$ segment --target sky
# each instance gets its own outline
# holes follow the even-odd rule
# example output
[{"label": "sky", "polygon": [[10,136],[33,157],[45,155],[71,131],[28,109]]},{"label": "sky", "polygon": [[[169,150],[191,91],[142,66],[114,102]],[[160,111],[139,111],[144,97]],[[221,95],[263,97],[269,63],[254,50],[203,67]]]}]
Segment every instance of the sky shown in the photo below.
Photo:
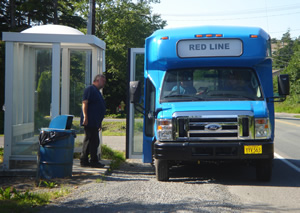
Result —
[{"label": "sky", "polygon": [[172,28],[188,26],[211,25],[247,26],[254,26],[263,28],[273,38],[281,39],[282,35],[289,30],[292,38],[294,39],[300,37],[300,0],[160,0],[160,3],[156,4],[151,4],[153,14],[161,14],[162,19],[167,21],[168,25],[164,28]]}]

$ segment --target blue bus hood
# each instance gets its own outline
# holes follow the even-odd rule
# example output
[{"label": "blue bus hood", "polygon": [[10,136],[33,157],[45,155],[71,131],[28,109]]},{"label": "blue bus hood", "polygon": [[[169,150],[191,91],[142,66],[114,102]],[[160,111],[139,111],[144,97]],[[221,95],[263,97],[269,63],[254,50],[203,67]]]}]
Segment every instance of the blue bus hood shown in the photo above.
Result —
[{"label": "blue bus hood", "polygon": [[157,119],[164,118],[172,118],[173,113],[176,112],[203,111],[249,111],[253,112],[254,116],[254,117],[259,118],[267,117],[268,115],[268,110],[267,105],[265,101],[209,101],[205,102],[174,102],[162,103],[161,105],[162,111],[158,114]]}]

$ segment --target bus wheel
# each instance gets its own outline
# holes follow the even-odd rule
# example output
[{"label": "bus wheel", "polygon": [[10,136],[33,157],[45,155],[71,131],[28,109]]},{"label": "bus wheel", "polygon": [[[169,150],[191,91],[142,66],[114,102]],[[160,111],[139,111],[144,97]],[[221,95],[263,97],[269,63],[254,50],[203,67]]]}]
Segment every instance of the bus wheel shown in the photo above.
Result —
[{"label": "bus wheel", "polygon": [[257,160],[256,165],[256,176],[257,180],[262,181],[269,181],[271,180],[272,172],[272,159],[265,159],[261,160]]},{"label": "bus wheel", "polygon": [[168,181],[169,179],[169,172],[168,161],[166,160],[156,159],[155,161],[155,165],[156,177],[158,181]]}]

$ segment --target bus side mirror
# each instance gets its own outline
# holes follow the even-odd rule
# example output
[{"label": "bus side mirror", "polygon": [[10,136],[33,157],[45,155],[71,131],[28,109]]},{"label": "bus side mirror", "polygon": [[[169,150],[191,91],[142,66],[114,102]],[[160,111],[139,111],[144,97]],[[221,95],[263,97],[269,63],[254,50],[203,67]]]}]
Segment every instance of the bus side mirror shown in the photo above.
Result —
[{"label": "bus side mirror", "polygon": [[133,103],[139,103],[141,98],[141,85],[139,81],[130,81],[130,102]]},{"label": "bus side mirror", "polygon": [[285,74],[283,74],[278,76],[278,91],[280,96],[284,96],[289,95],[290,91],[289,75]]}]

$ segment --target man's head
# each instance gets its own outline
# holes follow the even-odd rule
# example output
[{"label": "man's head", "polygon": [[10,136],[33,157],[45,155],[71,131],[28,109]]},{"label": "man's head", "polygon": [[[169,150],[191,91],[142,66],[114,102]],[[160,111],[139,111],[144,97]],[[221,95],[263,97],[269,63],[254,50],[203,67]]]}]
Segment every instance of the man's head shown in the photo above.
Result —
[{"label": "man's head", "polygon": [[106,81],[106,77],[103,75],[97,74],[99,75],[96,75],[93,81],[93,85],[97,87],[98,90],[99,88],[99,90],[103,88],[104,88]]},{"label": "man's head", "polygon": [[188,76],[182,76],[181,79],[181,86],[185,88],[186,87],[192,87],[193,85],[192,77]]}]

